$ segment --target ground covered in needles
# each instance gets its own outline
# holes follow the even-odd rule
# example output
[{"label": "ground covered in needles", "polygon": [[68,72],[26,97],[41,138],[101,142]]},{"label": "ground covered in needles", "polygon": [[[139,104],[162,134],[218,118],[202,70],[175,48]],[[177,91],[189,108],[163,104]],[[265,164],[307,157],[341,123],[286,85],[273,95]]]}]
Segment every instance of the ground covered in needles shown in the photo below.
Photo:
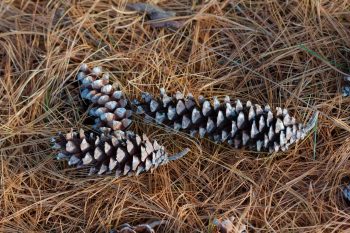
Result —
[{"label": "ground covered in needles", "polygon": [[[217,219],[234,219],[234,224],[239,230],[243,224],[248,232],[305,232],[342,231],[350,227],[350,205],[343,197],[342,188],[350,179],[350,97],[342,96],[343,77],[350,71],[350,2],[342,0],[324,1],[223,1],[179,0],[173,1],[151,0],[147,2],[164,9],[159,20],[154,13],[140,11],[140,5],[126,5],[134,2],[110,0],[44,1],[0,0],[0,228],[4,232],[107,232],[126,222],[134,226],[148,222],[161,221],[156,232],[213,232],[213,226]],[[227,94],[232,99],[249,100],[256,104],[287,107],[293,116],[305,123],[316,110],[320,111],[317,126],[305,139],[283,152],[274,153],[256,152],[189,136],[155,124],[146,124],[141,117],[134,117],[131,129],[144,133],[175,153],[189,146],[191,150],[184,158],[165,165],[151,173],[146,173],[136,177],[86,176],[86,171],[70,167],[64,162],[55,160],[55,150],[51,148],[50,138],[60,132],[67,132],[71,129],[90,129],[85,103],[81,101],[75,77],[82,62],[109,71],[111,80],[119,85],[129,98],[140,98],[142,91],[157,95],[161,87],[172,93],[178,91],[208,98],[216,96],[222,101]]]}]

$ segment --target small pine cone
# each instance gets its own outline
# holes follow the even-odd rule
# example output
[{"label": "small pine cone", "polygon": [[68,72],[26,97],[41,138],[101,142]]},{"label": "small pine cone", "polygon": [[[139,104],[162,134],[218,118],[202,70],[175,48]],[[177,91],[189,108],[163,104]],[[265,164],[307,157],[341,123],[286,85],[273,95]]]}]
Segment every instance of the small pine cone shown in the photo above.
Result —
[{"label": "small pine cone", "polygon": [[78,74],[77,78],[81,85],[80,92],[81,98],[88,101],[92,106],[89,112],[90,116],[95,118],[95,123],[94,128],[99,130],[104,127],[110,128],[114,130],[124,130],[128,128],[132,122],[131,118],[132,112],[129,106],[128,101],[125,97],[124,93],[114,85],[111,85],[109,81],[109,77],[108,73],[102,73],[102,67],[95,67],[91,70],[86,64],[82,65]]},{"label": "small pine cone", "polygon": [[342,89],[342,94],[345,98],[346,97],[350,96],[350,76],[345,76],[344,79],[344,83]]},{"label": "small pine cone", "polygon": [[307,133],[315,126],[318,116],[318,112],[315,113],[309,123],[305,126],[297,122],[295,118],[290,116],[287,110],[277,107],[274,114],[269,105],[263,107],[248,101],[244,104],[239,100],[235,101],[234,107],[227,95],[222,103],[215,96],[212,104],[202,96],[196,101],[192,94],[188,94],[185,98],[182,93],[178,92],[172,96],[167,95],[164,89],[161,89],[161,93],[159,98],[153,98],[149,93],[143,93],[142,98],[142,102],[135,100],[133,101],[137,108],[136,113],[141,114],[145,114],[145,120],[167,125],[177,130],[182,130],[194,136],[198,133],[200,137],[206,136],[218,143],[219,142],[227,142],[237,148],[246,147],[258,151],[267,151],[271,152],[280,150],[285,151],[293,143],[304,138]]},{"label": "small pine cone", "polygon": [[145,134],[141,136],[129,131],[124,132],[119,130],[115,131],[105,132],[101,134],[92,133],[86,133],[81,129],[78,134],[72,130],[67,135],[59,134],[57,138],[53,138],[53,148],[60,150],[56,159],[66,159],[71,166],[83,167],[90,166],[90,175],[97,173],[98,175],[115,173],[116,177],[128,175],[138,175],[143,172],[155,169],[160,165],[166,164],[167,162],[178,159],[184,156],[189,150],[187,149],[171,157],[165,152],[164,147],[159,145],[156,141],[151,141]]}]

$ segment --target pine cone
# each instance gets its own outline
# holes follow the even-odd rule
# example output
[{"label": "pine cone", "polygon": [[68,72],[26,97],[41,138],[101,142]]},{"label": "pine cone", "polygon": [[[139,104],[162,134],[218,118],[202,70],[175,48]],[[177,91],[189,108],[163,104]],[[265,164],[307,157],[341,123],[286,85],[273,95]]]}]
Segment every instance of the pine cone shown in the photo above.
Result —
[{"label": "pine cone", "polygon": [[215,96],[212,104],[202,96],[200,96],[197,103],[194,97],[189,93],[186,98],[182,93],[178,92],[172,96],[167,95],[164,89],[161,89],[161,93],[159,98],[153,98],[149,93],[143,93],[142,98],[142,102],[135,100],[133,101],[137,108],[136,113],[141,114],[145,114],[145,120],[150,121],[154,120],[159,124],[164,124],[174,128],[176,130],[182,130],[189,133],[194,137],[197,133],[202,137],[207,136],[216,142],[227,142],[237,148],[245,146],[258,151],[267,151],[271,152],[280,150],[285,151],[293,143],[304,138],[307,133],[315,126],[318,116],[318,112],[315,113],[309,123],[305,126],[297,122],[295,118],[290,116],[287,110],[277,107],[274,115],[269,105],[263,107],[257,104],[253,104],[248,100],[246,104],[242,104],[240,100],[237,100],[234,107],[227,95],[222,103]]},{"label": "pine cone", "polygon": [[350,96],[350,76],[345,76],[344,79],[344,84],[342,88],[342,93],[344,97],[346,97]]},{"label": "pine cone", "polygon": [[68,160],[68,164],[73,166],[82,167],[88,166],[91,167],[89,174],[106,174],[115,173],[116,177],[127,175],[137,175],[143,172],[155,169],[160,165],[168,163],[169,161],[176,160],[184,156],[189,150],[187,149],[171,157],[165,152],[164,147],[159,145],[156,140],[152,142],[145,134],[141,136],[129,131],[124,132],[119,130],[97,134],[93,132],[87,134],[81,129],[79,133],[72,131],[65,136],[60,133],[57,138],[53,138],[53,148],[60,150],[56,159],[64,159]]},{"label": "pine cone", "polygon": [[95,123],[94,128],[100,130],[106,127],[115,130],[124,130],[128,128],[132,122],[131,118],[132,112],[128,103],[128,101],[121,90],[116,87],[116,85],[111,85],[109,81],[109,77],[108,73],[102,73],[102,67],[95,67],[91,70],[86,64],[83,64],[80,69],[77,78],[81,85],[80,92],[81,98],[88,101],[92,106],[88,114],[95,119]]}]

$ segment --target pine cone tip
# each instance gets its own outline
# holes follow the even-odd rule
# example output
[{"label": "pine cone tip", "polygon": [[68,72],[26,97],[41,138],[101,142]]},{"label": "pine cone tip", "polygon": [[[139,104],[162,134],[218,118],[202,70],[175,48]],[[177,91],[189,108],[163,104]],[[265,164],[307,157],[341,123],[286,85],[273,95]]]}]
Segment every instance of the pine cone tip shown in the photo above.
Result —
[{"label": "pine cone tip", "polygon": [[185,148],[184,150],[169,157],[168,160],[170,161],[174,161],[179,159],[183,157],[188,153],[190,152],[190,149],[189,148]]},{"label": "pine cone tip", "polygon": [[312,115],[311,117],[305,126],[305,130],[304,128],[305,134],[307,134],[314,128],[315,128],[316,125],[318,121],[319,111],[315,111]]}]

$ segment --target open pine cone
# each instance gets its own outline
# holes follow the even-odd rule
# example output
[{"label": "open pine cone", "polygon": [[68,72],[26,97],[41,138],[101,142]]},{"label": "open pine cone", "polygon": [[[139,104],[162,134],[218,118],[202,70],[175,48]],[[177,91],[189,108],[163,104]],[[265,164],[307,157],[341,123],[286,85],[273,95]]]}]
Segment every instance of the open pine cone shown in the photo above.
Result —
[{"label": "open pine cone", "polygon": [[245,146],[258,151],[267,151],[271,152],[280,150],[285,151],[292,144],[304,138],[307,133],[315,126],[318,116],[318,111],[314,114],[307,125],[303,125],[297,122],[295,118],[289,115],[288,110],[277,107],[275,112],[272,111],[269,105],[261,106],[248,101],[244,104],[238,99],[233,106],[230,99],[227,95],[222,103],[215,96],[213,104],[202,96],[199,96],[198,103],[190,93],[185,97],[183,93],[179,92],[170,97],[162,88],[160,96],[156,98],[147,93],[143,93],[141,102],[134,100],[133,104],[137,106],[137,114],[145,114],[145,121],[152,121],[172,127],[176,130],[181,130],[189,133],[194,137],[197,133],[202,137],[206,136],[217,142],[227,142],[237,148]]},{"label": "open pine cone", "polygon": [[80,95],[82,99],[87,101],[92,107],[89,112],[89,115],[95,119],[95,123],[94,128],[98,130],[105,127],[115,130],[124,130],[128,128],[132,122],[131,118],[132,112],[123,92],[115,85],[110,84],[108,73],[103,73],[101,67],[95,67],[91,69],[85,64],[83,64],[80,69],[77,78],[80,83]]},{"label": "open pine cone", "polygon": [[66,135],[60,134],[52,140],[54,144],[53,147],[58,150],[57,159],[64,159],[68,160],[68,164],[72,166],[81,167],[90,166],[90,175],[95,173],[102,174],[108,174],[115,173],[116,177],[128,175],[136,175],[156,168],[160,165],[168,163],[169,161],[176,160],[184,156],[189,150],[187,149],[171,157],[169,157],[164,148],[155,141],[151,141],[144,133],[142,136],[129,131],[124,132],[120,130],[100,133],[98,134],[93,132],[87,133],[81,129],[79,133],[72,130]]}]

